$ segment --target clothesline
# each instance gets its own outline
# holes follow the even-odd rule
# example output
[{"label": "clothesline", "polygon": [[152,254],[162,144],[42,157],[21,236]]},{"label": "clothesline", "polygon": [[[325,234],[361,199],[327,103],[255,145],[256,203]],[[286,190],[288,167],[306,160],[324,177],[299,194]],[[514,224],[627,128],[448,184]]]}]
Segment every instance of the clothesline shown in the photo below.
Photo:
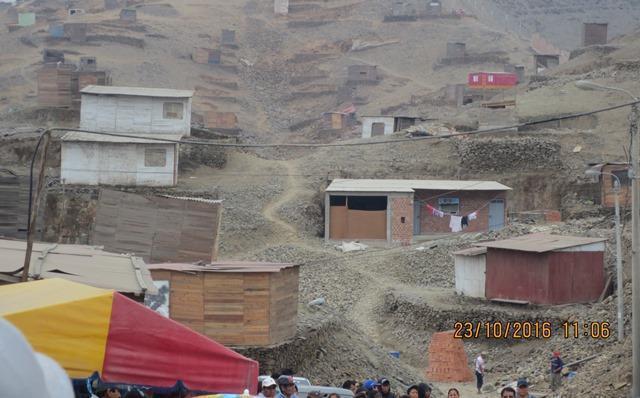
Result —
[{"label": "clothesline", "polygon": [[[464,228],[469,226],[469,222],[477,219],[478,212],[490,204],[494,200],[499,196],[497,196],[483,204],[482,206],[472,212],[467,214],[468,215],[461,216],[449,214],[450,218],[449,226],[452,232],[461,232]],[[446,215],[444,212],[428,204],[427,203],[427,208],[430,212],[432,216],[442,218]]]}]

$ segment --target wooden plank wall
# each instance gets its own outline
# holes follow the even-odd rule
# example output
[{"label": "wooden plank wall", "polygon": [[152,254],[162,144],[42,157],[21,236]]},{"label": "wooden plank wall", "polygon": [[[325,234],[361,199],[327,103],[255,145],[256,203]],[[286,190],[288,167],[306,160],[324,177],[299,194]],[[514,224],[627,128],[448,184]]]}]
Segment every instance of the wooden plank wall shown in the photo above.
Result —
[{"label": "wooden plank wall", "polygon": [[170,262],[215,261],[217,256],[219,227],[222,208],[220,203],[209,203],[160,197],[150,197],[105,189],[101,191],[97,210],[94,237],[94,243],[104,245],[106,250],[110,251],[135,253],[149,262]]},{"label": "wooden plank wall", "polygon": [[19,238],[26,238],[26,231],[28,204],[29,184],[28,177],[24,176],[13,176],[9,174],[5,175],[0,175],[0,236]]},{"label": "wooden plank wall", "polygon": [[291,338],[295,335],[297,326],[299,283],[299,268],[298,266],[282,270],[278,273],[271,274],[270,299],[270,340],[271,344],[275,344]]},{"label": "wooden plank wall", "polygon": [[77,76],[74,72],[73,67],[68,65],[46,65],[37,72],[38,104],[42,106],[59,107],[71,107],[73,104],[73,93],[77,91]]}]

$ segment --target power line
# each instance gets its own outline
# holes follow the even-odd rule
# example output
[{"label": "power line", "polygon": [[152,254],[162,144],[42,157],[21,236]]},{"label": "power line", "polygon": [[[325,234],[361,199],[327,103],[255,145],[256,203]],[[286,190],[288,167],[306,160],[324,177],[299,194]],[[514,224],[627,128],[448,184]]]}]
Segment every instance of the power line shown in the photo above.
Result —
[{"label": "power line", "polygon": [[[328,143],[287,143],[265,144],[235,143],[222,143],[214,141],[194,140],[176,140],[163,138],[147,137],[142,137],[131,134],[126,134],[102,132],[81,129],[59,128],[52,128],[48,131],[76,132],[99,135],[130,138],[134,139],[150,141],[156,141],[159,143],[174,143],[188,145],[199,145],[223,147],[248,148],[309,148],[332,147],[348,147],[376,145],[412,142],[426,140],[435,140],[474,135],[503,132],[507,132],[525,127],[582,117],[610,111],[634,105],[640,103],[640,101],[632,101],[621,104],[585,112],[578,113],[532,121],[511,125],[486,129],[482,129],[466,132],[460,132],[435,136],[424,136],[408,138],[391,139],[382,141],[352,142]],[[19,132],[15,134],[26,134],[29,132]]]}]

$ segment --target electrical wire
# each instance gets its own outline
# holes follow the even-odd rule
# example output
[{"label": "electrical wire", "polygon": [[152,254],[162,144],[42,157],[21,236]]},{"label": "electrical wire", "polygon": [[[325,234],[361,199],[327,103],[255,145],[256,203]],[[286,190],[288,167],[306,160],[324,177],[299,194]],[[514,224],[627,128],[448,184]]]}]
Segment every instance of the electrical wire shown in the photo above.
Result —
[{"label": "electrical wire", "polygon": [[[223,147],[248,148],[309,148],[332,147],[348,147],[363,146],[413,142],[425,140],[435,140],[492,133],[508,132],[521,128],[597,114],[635,105],[640,104],[640,100],[637,100],[616,105],[585,112],[578,113],[532,121],[506,126],[484,129],[434,136],[425,136],[377,141],[355,142],[325,143],[287,143],[265,144],[235,143],[222,143],[214,141],[194,140],[176,140],[163,138],[147,137],[142,137],[131,134],[127,134],[103,132],[82,129],[60,128],[52,128],[48,131],[75,132],[107,136],[122,137],[150,141],[156,141],[160,143],[173,143],[189,145],[199,145]],[[26,134],[29,132],[19,132],[15,134]]]}]

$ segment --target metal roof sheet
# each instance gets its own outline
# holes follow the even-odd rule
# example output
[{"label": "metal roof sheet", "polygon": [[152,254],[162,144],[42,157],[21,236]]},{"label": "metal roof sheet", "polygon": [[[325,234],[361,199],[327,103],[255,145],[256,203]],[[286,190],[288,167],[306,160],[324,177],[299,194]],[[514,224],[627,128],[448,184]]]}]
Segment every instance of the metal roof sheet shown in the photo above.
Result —
[{"label": "metal roof sheet", "polygon": [[185,263],[165,263],[148,265],[149,270],[165,270],[185,272],[206,272],[229,273],[262,273],[260,272],[275,273],[284,269],[298,266],[298,264],[288,263],[251,262],[235,261],[220,261],[202,265]]},{"label": "metal roof sheet", "polygon": [[194,94],[194,90],[182,90],[159,88],[133,87],[89,85],[81,90],[81,94],[104,95],[142,96],[148,97],[171,98],[191,98]]},{"label": "metal roof sheet", "polygon": [[[65,134],[61,139],[62,141],[71,142],[96,142],[119,143],[124,143],[128,144],[133,143],[151,143],[162,144],[173,143],[171,141],[181,141],[182,134],[143,134],[131,133],[126,135],[134,135],[141,138],[133,138],[126,136],[121,137],[114,135],[108,135],[96,134],[73,131]],[[164,141],[165,140],[172,140],[170,141]]]},{"label": "metal roof sheet", "polygon": [[514,238],[503,240],[489,242],[477,243],[476,246],[501,249],[542,253],[562,249],[596,243],[608,240],[604,238],[595,238],[555,235],[543,233],[535,233]]},{"label": "metal roof sheet", "polygon": [[456,191],[497,191],[512,190],[508,187],[495,181],[450,180],[405,180],[383,179],[334,179],[325,191],[330,192],[413,192],[416,190],[433,190]]},{"label": "metal roof sheet", "polygon": [[483,254],[486,254],[488,248],[484,247],[472,247],[470,248],[469,248],[453,252],[454,255],[469,256],[475,256]]},{"label": "metal roof sheet", "polygon": [[[106,252],[99,247],[80,245],[45,243],[34,243],[30,266],[30,273],[43,279],[56,278],[61,278],[101,288],[112,289],[119,292],[140,294],[146,292],[155,293],[156,289],[147,266],[141,258],[129,255]],[[20,273],[25,259],[26,242],[18,240],[8,240],[0,239],[0,272],[10,275]]]}]

